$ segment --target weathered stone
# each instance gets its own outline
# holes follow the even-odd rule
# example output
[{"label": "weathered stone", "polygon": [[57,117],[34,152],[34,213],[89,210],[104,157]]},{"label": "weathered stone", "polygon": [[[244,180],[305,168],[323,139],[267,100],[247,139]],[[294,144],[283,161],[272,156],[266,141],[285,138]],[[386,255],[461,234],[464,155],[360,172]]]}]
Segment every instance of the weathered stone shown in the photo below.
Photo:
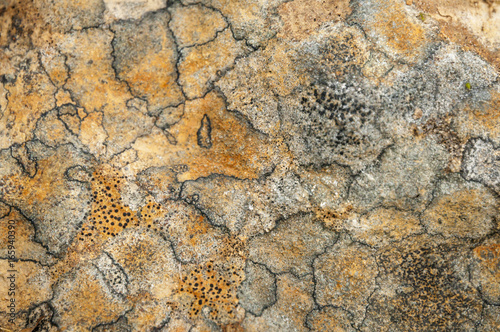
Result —
[{"label": "weathered stone", "polygon": [[275,277],[265,266],[251,262],[253,261],[248,260],[245,272],[246,279],[242,282],[238,295],[241,306],[248,312],[252,313],[253,315],[260,316],[264,310],[272,305],[276,302],[276,282]]},{"label": "weathered stone", "polygon": [[[352,0],[0,0],[0,273],[0,329],[8,331],[439,331],[497,331],[499,318],[499,234],[500,59],[500,3],[495,0]],[[11,290],[10,267],[17,272],[14,299]],[[16,315],[11,317],[7,304],[16,299]]]}]

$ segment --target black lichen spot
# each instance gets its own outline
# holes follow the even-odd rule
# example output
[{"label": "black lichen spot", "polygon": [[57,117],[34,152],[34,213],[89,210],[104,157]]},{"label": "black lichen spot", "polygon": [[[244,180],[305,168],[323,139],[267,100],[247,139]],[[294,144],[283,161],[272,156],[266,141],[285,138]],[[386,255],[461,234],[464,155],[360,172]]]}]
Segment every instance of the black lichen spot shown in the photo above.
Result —
[{"label": "black lichen spot", "polygon": [[197,132],[197,142],[200,147],[208,149],[212,147],[211,130],[212,130],[211,126],[211,122],[208,116],[205,114],[201,121],[200,127],[198,131]]}]

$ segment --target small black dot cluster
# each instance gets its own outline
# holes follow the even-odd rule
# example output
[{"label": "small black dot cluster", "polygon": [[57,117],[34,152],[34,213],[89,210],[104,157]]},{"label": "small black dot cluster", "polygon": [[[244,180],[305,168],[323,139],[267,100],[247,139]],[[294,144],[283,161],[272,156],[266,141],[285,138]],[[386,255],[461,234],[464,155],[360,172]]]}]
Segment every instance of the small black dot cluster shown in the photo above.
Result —
[{"label": "small black dot cluster", "polygon": [[123,202],[120,192],[120,187],[125,183],[125,179],[117,170],[94,171],[94,173],[91,179],[92,197],[91,213],[88,218],[88,223],[83,226],[79,236],[79,240],[83,241],[87,240],[93,243],[96,236],[115,236],[124,229],[136,226],[143,226],[150,230],[158,231],[164,228],[156,223],[165,213],[164,209],[158,204],[149,199],[147,204],[142,208],[139,214]]},{"label": "small black dot cluster", "polygon": [[458,276],[450,262],[451,256],[459,253],[456,248],[444,246],[440,247],[427,247],[400,251],[396,249],[388,250],[381,255],[380,260],[382,268],[396,280],[400,280],[406,285],[411,287],[411,291],[392,298],[390,303],[383,304],[392,308],[391,313],[392,319],[402,330],[411,331],[431,331],[456,330],[463,326],[467,321],[468,314],[474,311],[480,312],[482,304],[474,290],[463,282]]},{"label": "small black dot cluster", "polygon": [[243,271],[237,266],[219,263],[212,260],[207,263],[199,266],[181,279],[179,294],[188,294],[192,301],[184,307],[193,319],[198,317],[204,307],[208,307],[210,316],[214,321],[221,322],[227,321],[235,318],[236,314],[236,307],[238,303],[237,294],[237,288],[241,284],[243,277]]},{"label": "small black dot cluster", "polygon": [[305,130],[305,137],[311,147],[331,150],[330,152],[343,156],[353,149],[363,148],[372,144],[370,138],[365,129],[370,126],[372,127],[375,120],[374,110],[364,102],[357,98],[355,94],[340,85],[336,87],[328,85],[313,85],[299,97],[302,108],[302,112],[307,115],[307,119],[302,126]]}]

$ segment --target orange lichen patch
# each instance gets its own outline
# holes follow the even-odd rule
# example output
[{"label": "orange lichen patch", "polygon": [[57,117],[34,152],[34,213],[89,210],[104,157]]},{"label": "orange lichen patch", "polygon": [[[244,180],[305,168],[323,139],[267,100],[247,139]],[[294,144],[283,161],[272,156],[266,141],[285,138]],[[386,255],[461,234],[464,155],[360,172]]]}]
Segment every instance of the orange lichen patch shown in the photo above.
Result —
[{"label": "orange lichen patch", "polygon": [[477,287],[479,286],[483,295],[488,301],[497,305],[500,303],[500,289],[498,286],[500,283],[500,244],[496,241],[496,243],[479,246],[473,250],[474,257],[476,262],[473,266],[472,271],[472,275],[473,281]]},{"label": "orange lichen patch", "polygon": [[[270,92],[283,96],[289,94],[296,86],[307,83],[306,77],[296,72],[297,67],[294,61],[297,57],[296,48],[285,41],[275,39],[271,39],[265,49],[259,50],[248,57],[240,60],[236,63],[235,68],[227,73],[218,84],[229,99],[229,109],[240,109],[252,106],[252,93],[266,94]],[[264,95],[259,97],[266,100]]]},{"label": "orange lichen patch", "polygon": [[352,323],[349,317],[349,313],[343,309],[331,307],[325,307],[318,310],[313,310],[308,316],[306,320],[307,326],[313,331],[348,332],[352,332],[356,330],[352,327]]},{"label": "orange lichen patch", "polygon": [[126,107],[126,102],[132,98],[126,83],[118,80],[112,66],[113,61],[111,44],[113,39],[113,34],[108,31],[94,28],[72,32],[59,43],[60,52],[68,57],[67,64],[70,70],[70,76],[64,87],[69,90],[73,99],[88,112],[98,110],[103,112],[102,124],[107,134],[107,153],[111,155],[123,150],[140,135],[153,126],[153,119],[135,110],[123,111]]},{"label": "orange lichen patch", "polygon": [[376,262],[373,256],[373,251],[367,247],[356,243],[352,243],[347,246],[343,246],[342,242],[338,242],[334,247],[316,259],[314,263],[315,272],[315,276],[318,283],[316,287],[317,300],[320,305],[331,305],[343,308],[352,312],[358,322],[364,316],[365,306],[371,294],[376,287],[375,278],[378,273]]},{"label": "orange lichen patch", "polygon": [[220,13],[212,9],[211,9],[198,4],[191,6],[183,6],[175,5],[171,7],[172,15],[172,19],[169,23],[169,25],[173,31],[180,47],[188,47],[197,44],[205,43],[213,39],[216,35],[219,32],[226,28],[227,24]]},{"label": "orange lichen patch", "polygon": [[278,9],[278,12],[285,24],[277,36],[281,38],[293,39],[295,40],[302,39],[313,32],[325,22],[332,21],[337,21],[343,19],[351,13],[351,9],[348,0],[322,0],[318,1],[296,0],[282,4]]},{"label": "orange lichen patch", "polygon": [[[49,244],[52,250],[56,250],[71,241],[75,225],[68,224],[67,228],[58,223],[64,219],[77,220],[82,217],[82,211],[88,202],[89,196],[80,184],[68,181],[65,177],[65,170],[76,165],[89,165],[90,161],[70,145],[63,145],[49,155],[37,160],[38,170],[34,176],[30,177],[23,173],[16,173],[4,177],[0,186],[3,195],[2,200],[16,206],[34,219],[43,226],[38,228],[38,236]],[[70,210],[61,209],[60,206],[73,206]],[[51,232],[60,232],[57,237],[49,234]],[[67,230],[62,232],[63,227]],[[56,210],[57,214],[52,211]]]},{"label": "orange lichen patch", "polygon": [[466,106],[462,112],[458,115],[458,124],[462,132],[468,134],[462,139],[466,140],[470,137],[475,136],[483,136],[486,131],[488,136],[496,139],[500,137],[500,92],[492,91],[490,99],[483,102],[479,105],[474,106],[470,105]]},{"label": "orange lichen patch", "polygon": [[324,229],[319,221],[314,221],[310,215],[304,216],[296,216],[278,222],[275,228],[271,231],[260,236],[254,237],[249,240],[249,256],[252,261],[266,265],[271,272],[276,273],[290,272],[298,276],[302,276],[311,272],[311,265],[316,255],[319,255],[327,247],[332,245],[336,240],[336,234]]},{"label": "orange lichen patch", "polygon": [[184,310],[188,311],[190,318],[195,319],[202,316],[202,312],[203,308],[208,308],[209,312],[208,316],[212,319],[220,324],[227,324],[233,322],[237,319],[237,310],[238,302],[237,293],[238,287],[244,278],[244,274],[243,269],[239,266],[229,265],[211,260],[208,262],[199,266],[183,277],[180,284],[178,294],[180,300],[184,305]]},{"label": "orange lichen patch", "polygon": [[16,79],[3,85],[8,94],[6,96],[8,101],[0,119],[0,149],[4,149],[15,143],[21,143],[26,141],[32,139],[36,123],[40,116],[55,106],[55,100],[53,95],[56,90],[39,64],[34,52],[29,52],[26,56],[26,64],[29,68],[24,71],[17,73],[7,73]]},{"label": "orange lichen patch", "polygon": [[479,189],[463,190],[439,197],[433,201],[429,208],[423,213],[422,218],[430,233],[438,233],[445,236],[470,237],[477,238],[485,235],[490,231],[493,226],[493,219],[498,213],[494,196],[485,189]]},{"label": "orange lichen patch", "polygon": [[500,262],[500,244],[491,244],[493,245],[479,246],[473,250],[475,258],[479,260],[485,264],[491,271],[494,271],[497,276],[500,277],[500,271],[498,263]]},{"label": "orange lichen patch", "polygon": [[379,0],[376,6],[376,10],[371,18],[366,21],[366,29],[369,36],[373,36],[381,41],[381,44],[385,44],[392,55],[410,62],[414,62],[423,56],[424,48],[428,42],[426,34],[421,24],[417,22],[417,19],[410,17],[401,1],[387,0]]},{"label": "orange lichen patch", "polygon": [[[175,304],[160,302],[148,293],[147,292],[143,292],[136,296],[128,298],[134,305],[133,310],[127,313],[126,318],[128,324],[133,326],[138,331],[150,331],[152,326],[160,326],[166,317],[170,315],[171,311],[175,308]],[[169,325],[170,327],[170,320]]]},{"label": "orange lichen patch", "polygon": [[208,91],[209,85],[219,76],[218,72],[227,70],[232,66],[236,58],[245,54],[248,50],[243,41],[236,41],[233,37],[230,28],[218,34],[217,38],[212,42],[198,46],[182,49],[182,57],[179,64],[179,81],[183,88],[188,98],[198,98]]},{"label": "orange lichen patch", "polygon": [[126,84],[116,80],[112,67],[111,46],[111,42],[114,36],[111,32],[93,28],[82,31],[73,32],[66,38],[61,40],[59,46],[60,51],[68,57],[67,64],[70,70],[70,76],[65,85],[65,87],[71,91],[73,96],[87,111],[100,110],[104,107],[111,109],[122,104],[125,109],[125,101],[131,98],[130,94],[128,93]]},{"label": "orange lichen patch", "polygon": [[277,293],[277,302],[269,308],[268,308],[259,316],[247,315],[242,324],[246,331],[291,331],[304,332],[309,330],[304,324],[307,316],[315,305],[312,295],[314,288],[314,283],[310,275],[300,279],[295,277],[291,274],[281,274],[276,277]]},{"label": "orange lichen patch", "polygon": [[223,332],[244,332],[245,330],[241,324],[242,323],[232,323],[234,324],[230,324],[222,326],[221,328]]},{"label": "orange lichen patch", "polygon": [[70,94],[66,91],[62,90],[58,90],[58,91],[55,96],[56,98],[56,106],[59,107],[65,104],[74,104],[74,103],[71,98]]},{"label": "orange lichen patch", "polygon": [[49,76],[52,82],[59,88],[63,85],[68,77],[68,73],[65,64],[65,59],[55,48],[51,47],[46,47],[40,51],[40,59],[42,63],[45,70]]},{"label": "orange lichen patch", "polygon": [[107,136],[102,123],[103,119],[103,112],[94,112],[89,114],[81,121],[80,130],[80,139],[82,143],[86,145],[89,149],[91,153],[98,157],[104,155],[106,152],[106,147],[104,144],[106,140]]},{"label": "orange lichen patch", "polygon": [[[152,134],[137,139],[133,146],[138,155],[138,160],[130,165],[131,169],[138,172],[150,167],[185,165],[188,170],[178,175],[178,180],[182,181],[194,179],[214,173],[224,174],[241,178],[256,178],[269,166],[272,155],[272,146],[263,137],[246,125],[235,115],[226,110],[223,99],[215,92],[211,92],[205,98],[186,102],[185,113],[181,120],[169,129],[174,141],[168,138],[162,130],[153,130]],[[205,115],[209,118],[211,123],[211,139],[212,145],[209,149],[198,145],[198,130]]]},{"label": "orange lichen patch", "polygon": [[86,238],[93,243],[96,239],[103,240],[115,236],[125,228],[139,225],[139,219],[137,213],[123,203],[119,190],[125,181],[123,176],[117,170],[103,168],[105,169],[95,171],[92,178],[91,188],[93,201],[92,199],[91,211],[87,223],[83,226],[78,239],[83,242]]},{"label": "orange lichen patch", "polygon": [[387,245],[392,242],[399,241],[411,235],[422,231],[419,220],[417,216],[409,212],[400,211],[392,208],[378,208],[358,218],[351,218],[348,223],[347,229],[351,232],[354,238],[371,246],[378,246]]}]

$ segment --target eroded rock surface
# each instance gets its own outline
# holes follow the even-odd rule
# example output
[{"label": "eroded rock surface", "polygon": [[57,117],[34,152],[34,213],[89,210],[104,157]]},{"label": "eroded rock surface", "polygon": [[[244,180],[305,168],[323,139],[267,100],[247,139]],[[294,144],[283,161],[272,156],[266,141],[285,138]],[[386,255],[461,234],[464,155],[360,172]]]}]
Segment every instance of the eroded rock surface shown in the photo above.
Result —
[{"label": "eroded rock surface", "polygon": [[498,331],[500,327],[500,200],[500,2],[491,0],[292,0],[0,0],[0,331]]}]

